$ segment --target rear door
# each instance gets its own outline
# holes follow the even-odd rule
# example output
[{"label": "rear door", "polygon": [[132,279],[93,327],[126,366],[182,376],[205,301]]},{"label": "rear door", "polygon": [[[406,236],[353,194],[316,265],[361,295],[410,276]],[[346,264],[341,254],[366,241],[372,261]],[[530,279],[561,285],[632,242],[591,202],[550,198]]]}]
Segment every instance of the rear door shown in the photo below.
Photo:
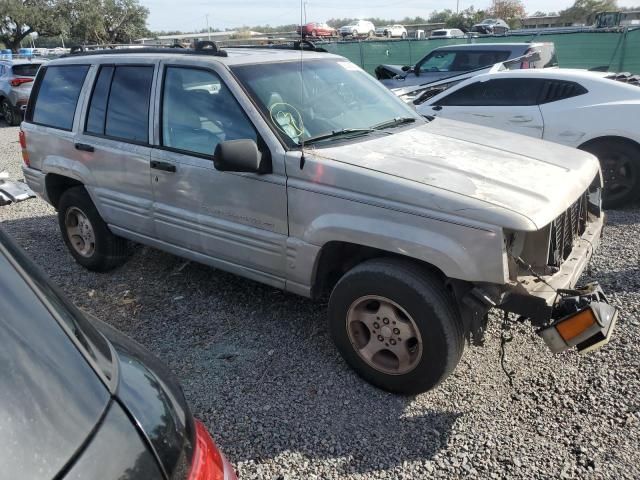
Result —
[{"label": "rear door", "polygon": [[527,78],[504,78],[479,81],[475,82],[454,91],[438,99],[434,99],[434,103],[429,107],[422,109],[422,113],[505,130],[542,139],[544,127],[543,120],[537,101],[543,82],[542,80]]},{"label": "rear door", "polygon": [[286,187],[283,159],[272,156],[273,173],[260,175],[249,173],[220,172],[214,168],[213,155],[217,145],[225,140],[251,139],[257,142],[264,155],[272,155],[255,126],[229,85],[222,77],[225,72],[211,67],[197,67],[176,61],[164,63],[162,67],[162,84],[158,94],[159,124],[157,134],[157,147],[152,154],[153,215],[157,234],[162,243],[176,253],[282,288],[284,284],[285,245],[288,233]]},{"label": "rear door", "polygon": [[150,181],[150,122],[151,94],[157,62],[137,58],[130,61],[120,61],[116,64],[104,64],[95,66],[91,93],[75,143],[78,160],[86,166],[91,176],[91,182],[87,187],[102,217],[114,230],[127,237],[133,233],[152,236],[154,231],[151,215],[152,195]]}]

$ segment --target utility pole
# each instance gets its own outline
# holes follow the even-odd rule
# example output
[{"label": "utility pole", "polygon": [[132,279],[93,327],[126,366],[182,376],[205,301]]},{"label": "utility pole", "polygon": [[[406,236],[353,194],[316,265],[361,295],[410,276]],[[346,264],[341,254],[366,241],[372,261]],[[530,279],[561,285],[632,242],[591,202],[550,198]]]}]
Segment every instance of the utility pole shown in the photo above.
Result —
[{"label": "utility pole", "polygon": [[459,14],[459,0],[457,0],[456,5],[456,14]]},{"label": "utility pole", "polygon": [[306,25],[307,21],[307,13],[306,9],[307,5],[307,1],[304,1],[303,5],[304,9],[304,22]]},{"label": "utility pole", "polygon": [[208,35],[208,40],[211,40],[211,32],[209,24],[209,19],[208,21],[209,15],[210,14],[207,14],[205,15],[206,19],[206,23]]}]

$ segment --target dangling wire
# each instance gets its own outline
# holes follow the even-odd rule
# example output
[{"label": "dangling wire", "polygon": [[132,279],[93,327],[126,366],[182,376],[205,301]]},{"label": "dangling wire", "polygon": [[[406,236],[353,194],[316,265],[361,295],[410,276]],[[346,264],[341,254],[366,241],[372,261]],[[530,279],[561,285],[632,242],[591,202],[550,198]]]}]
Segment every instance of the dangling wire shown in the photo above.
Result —
[{"label": "dangling wire", "polygon": [[501,326],[501,334],[500,355],[500,359],[501,367],[503,371],[507,377],[510,385],[513,389],[513,376],[515,372],[511,370],[507,370],[505,361],[506,353],[505,348],[506,344],[513,340],[513,335],[509,334],[510,328],[509,317],[509,313],[505,311],[503,315],[503,318]]}]

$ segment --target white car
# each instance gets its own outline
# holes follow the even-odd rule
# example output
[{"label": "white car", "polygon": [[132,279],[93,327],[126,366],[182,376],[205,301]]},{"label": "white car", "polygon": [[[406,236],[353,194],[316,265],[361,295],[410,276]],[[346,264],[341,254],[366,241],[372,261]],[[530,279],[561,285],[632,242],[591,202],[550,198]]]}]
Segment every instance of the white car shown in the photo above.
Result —
[{"label": "white car", "polygon": [[365,20],[359,20],[352,24],[344,26],[339,28],[339,33],[343,38],[348,36],[355,37],[361,36],[374,37],[376,28],[373,23],[369,21]]},{"label": "white car", "polygon": [[376,36],[383,36],[389,38],[400,38],[404,39],[407,38],[407,32],[406,28],[402,25],[386,25],[388,26],[378,27],[375,31]]},{"label": "white car", "polygon": [[590,152],[600,159],[605,184],[604,199],[606,206],[617,207],[640,197],[640,131],[638,120],[640,116],[640,77],[569,69],[501,70],[496,66],[491,72],[468,79],[420,103],[420,98],[415,100],[418,112],[424,115],[443,117],[497,128],[563,144]]},{"label": "white car", "polygon": [[465,34],[462,30],[458,29],[438,29],[432,31],[429,38],[433,39],[434,38],[464,38]]}]

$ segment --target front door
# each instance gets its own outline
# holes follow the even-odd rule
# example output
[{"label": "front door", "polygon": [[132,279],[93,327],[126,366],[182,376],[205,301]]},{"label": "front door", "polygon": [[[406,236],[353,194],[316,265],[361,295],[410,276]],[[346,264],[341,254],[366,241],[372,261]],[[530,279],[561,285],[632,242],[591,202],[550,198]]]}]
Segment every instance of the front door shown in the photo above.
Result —
[{"label": "front door", "polygon": [[286,179],[284,172],[261,175],[249,173],[220,172],[214,168],[213,153],[220,142],[238,139],[251,139],[257,142],[265,155],[270,153],[243,109],[217,73],[210,69],[176,65],[163,65],[163,84],[160,92],[159,145],[151,154],[151,180],[153,192],[153,216],[158,240],[165,243],[178,254],[282,288],[284,287],[285,255],[288,229],[287,222]]},{"label": "front door", "polygon": [[457,89],[433,102],[432,107],[424,107],[421,113],[462,121],[505,130],[542,139],[544,127],[543,119],[538,104],[538,97],[542,84],[542,80],[530,78],[500,78],[488,80],[480,80]]}]

